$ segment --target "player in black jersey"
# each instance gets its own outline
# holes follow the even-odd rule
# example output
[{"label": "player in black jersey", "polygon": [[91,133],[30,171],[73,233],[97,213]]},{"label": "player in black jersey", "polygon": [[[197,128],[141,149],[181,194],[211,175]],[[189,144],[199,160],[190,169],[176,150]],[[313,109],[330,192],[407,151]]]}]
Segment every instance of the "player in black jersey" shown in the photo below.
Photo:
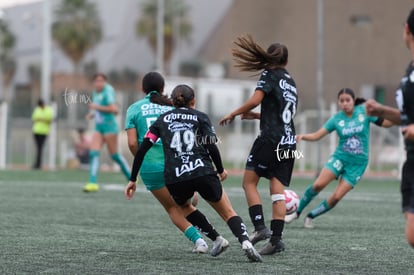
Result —
[{"label": "player in black jersey", "polygon": [[[270,241],[258,252],[263,255],[268,255],[283,251],[285,246],[282,240],[282,235],[286,210],[285,206],[284,187],[289,186],[291,178],[296,152],[295,127],[293,121],[296,111],[298,100],[296,85],[293,79],[285,68],[288,61],[288,48],[280,43],[271,44],[266,51],[253,41],[252,37],[248,35],[237,39],[235,43],[236,47],[232,52],[238,67],[243,71],[262,71],[260,78],[253,96],[239,108],[223,118],[219,123],[223,125],[232,122],[236,116],[242,115],[242,119],[251,118],[260,118],[260,134],[254,143],[248,158],[243,179],[243,186],[249,208],[249,214],[255,229],[251,239],[253,244],[270,237]],[[270,231],[265,225],[263,214],[262,203],[257,187],[260,177],[269,178],[270,186],[270,194],[272,201],[272,217]],[[261,103],[261,114],[250,112]]]},{"label": "player in black jersey", "polygon": [[405,147],[407,154],[402,173],[401,191],[402,195],[402,206],[406,219],[406,237],[409,244],[414,248],[414,9],[412,9],[404,26],[403,39],[411,53],[411,60],[404,76],[401,81],[400,86],[396,94],[396,100],[398,109],[382,105],[373,100],[368,100],[366,104],[367,114],[377,116],[390,120],[395,124],[402,126],[402,131],[405,141]]},{"label": "player in black jersey", "polygon": [[215,132],[207,115],[194,109],[195,103],[194,92],[188,85],[180,85],[175,87],[172,94],[173,105],[177,108],[161,115],[149,129],[138,151],[135,156],[130,181],[125,189],[126,198],[131,198],[135,192],[136,184],[136,178],[146,153],[159,138],[162,140],[165,158],[165,169],[164,173],[166,185],[176,203],[181,206],[191,203],[190,200],[196,191],[212,206],[228,225],[241,244],[243,249],[250,260],[258,262],[263,260],[250,242],[246,228],[242,220],[233,209],[231,204],[222,187],[220,180],[226,180],[227,174],[223,167],[220,154],[216,145],[217,139]]}]

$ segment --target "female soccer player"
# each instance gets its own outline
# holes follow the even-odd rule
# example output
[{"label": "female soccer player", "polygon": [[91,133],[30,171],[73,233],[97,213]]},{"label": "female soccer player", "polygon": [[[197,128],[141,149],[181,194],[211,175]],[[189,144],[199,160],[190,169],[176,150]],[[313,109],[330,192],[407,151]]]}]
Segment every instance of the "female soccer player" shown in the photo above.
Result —
[{"label": "female soccer player", "polygon": [[[252,40],[251,36],[239,37],[235,43],[239,48],[233,49],[233,55],[236,59],[237,65],[242,71],[262,71],[262,73],[253,96],[239,108],[227,115],[220,121],[220,125],[224,125],[233,121],[236,116],[240,115],[244,118],[260,118],[260,134],[255,141],[248,157],[243,179],[243,186],[249,209],[250,217],[255,229],[251,239],[253,244],[270,237],[270,240],[259,253],[263,255],[268,255],[283,251],[285,246],[282,240],[282,235],[286,210],[284,192],[284,187],[289,186],[294,163],[294,152],[296,148],[295,131],[293,120],[296,112],[298,97],[295,82],[286,69],[288,61],[288,48],[280,43],[271,44],[266,51]],[[258,192],[257,187],[260,177],[269,178],[270,192],[272,203],[272,217],[270,231],[265,225],[261,198]],[[261,103],[261,113],[257,114],[249,112],[254,108]]]},{"label": "female soccer player", "polygon": [[402,208],[406,218],[406,227],[405,232],[408,243],[414,248],[414,9],[412,9],[404,25],[403,36],[404,41],[411,54],[411,60],[405,74],[400,83],[400,87],[397,91],[397,101],[398,109],[382,105],[370,99],[367,103],[367,112],[371,115],[376,115],[390,120],[398,125],[402,125],[402,131],[405,140],[406,160],[403,167],[402,174],[401,190],[402,196]]},{"label": "female soccer player", "polygon": [[[223,237],[219,235],[204,215],[191,204],[183,205],[181,210],[174,201],[165,185],[164,172],[164,154],[161,140],[158,140],[152,147],[142,163],[140,176],[146,187],[163,206],[169,215],[174,224],[184,233],[186,237],[193,241],[195,245],[193,252],[198,253],[203,253],[207,252],[208,246],[200,236],[196,228],[190,225],[189,221],[196,226],[211,239],[214,243],[211,253],[212,256],[217,256],[227,248],[229,244]],[[146,95],[144,99],[140,100],[129,107],[127,111],[125,130],[127,131],[128,143],[131,153],[135,156],[138,150],[139,145],[143,142],[145,135],[148,131],[149,127],[155,122],[160,115],[173,109],[171,101],[161,94],[163,94],[165,81],[162,75],[156,72],[150,72],[145,75],[142,82],[143,91]],[[187,221],[184,217],[182,211],[186,213]]]},{"label": "female soccer player", "polygon": [[[193,194],[197,191],[216,211],[228,225],[241,244],[248,258],[253,261],[263,261],[249,240],[248,234],[242,220],[233,209],[229,200],[222,187],[220,180],[226,179],[227,173],[223,167],[220,154],[216,145],[217,137],[207,115],[194,109],[195,103],[194,92],[188,85],[180,85],[175,87],[172,93],[173,104],[176,108],[160,116],[149,129],[134,159],[130,182],[125,189],[125,194],[128,200],[133,197],[136,187],[136,178],[146,154],[160,137],[162,140],[165,157],[165,169],[164,174],[167,188],[178,205],[188,205]],[[213,161],[217,170],[214,170]]]},{"label": "female soccer player", "polygon": [[107,83],[107,78],[103,73],[98,73],[93,78],[93,85],[95,89],[92,100],[94,102],[89,104],[89,109],[92,111],[87,115],[87,119],[95,118],[95,131],[92,136],[90,151],[90,172],[89,183],[86,184],[83,189],[86,192],[96,192],[100,189],[97,183],[97,176],[99,168],[99,159],[100,151],[105,143],[112,158],[121,168],[124,175],[128,178],[130,175],[129,168],[123,156],[118,153],[118,133],[119,131],[115,116],[119,111],[115,102],[115,92],[112,86]]},{"label": "female soccer player", "polygon": [[301,199],[297,212],[290,215],[286,216],[286,222],[289,223],[299,217],[304,208],[312,201],[312,199],[332,181],[339,178],[339,182],[337,187],[333,194],[327,199],[322,202],[306,216],[304,224],[305,228],[313,228],[313,219],[331,210],[347,193],[353,189],[362,176],[368,164],[370,132],[370,123],[374,123],[379,126],[386,127],[390,127],[394,124],[390,121],[367,115],[364,103],[365,99],[355,98],[354,91],[348,88],[344,88],[339,91],[338,96],[338,103],[341,110],[330,118],[321,129],[313,133],[296,136],[297,141],[303,140],[308,141],[317,141],[335,130],[339,137],[339,143],[335,151],[328,161],[315,182],[308,187]]}]

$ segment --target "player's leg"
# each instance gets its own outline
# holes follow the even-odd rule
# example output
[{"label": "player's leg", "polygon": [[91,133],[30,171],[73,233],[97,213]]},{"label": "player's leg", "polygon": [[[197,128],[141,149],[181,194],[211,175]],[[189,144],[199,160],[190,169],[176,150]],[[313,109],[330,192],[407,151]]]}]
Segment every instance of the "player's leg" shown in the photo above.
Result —
[{"label": "player's leg", "polygon": [[197,229],[186,220],[182,213],[180,209],[174,201],[171,196],[167,188],[165,186],[161,188],[156,190],[150,190],[154,196],[161,204],[164,208],[168,214],[171,220],[176,226],[178,228],[182,231],[187,238],[195,244],[195,248],[194,248],[193,252],[204,253],[208,252],[208,247],[206,243],[201,236]]},{"label": "player's leg", "polygon": [[285,246],[282,240],[282,236],[285,222],[286,207],[285,204],[284,189],[285,187],[277,178],[273,177],[270,181],[270,192],[272,203],[272,213],[271,228],[272,234],[269,242],[263,248],[259,253],[262,255],[270,255],[279,252],[284,251]]},{"label": "player's leg", "polygon": [[104,143],[104,140],[102,134],[98,132],[94,132],[92,135],[90,150],[89,155],[90,159],[89,174],[89,183],[84,186],[83,190],[86,192],[95,192],[99,190],[99,187],[97,183],[97,177],[99,170],[99,162],[100,150],[101,150]]},{"label": "player's leg", "polygon": [[332,195],[327,199],[323,201],[315,208],[308,214],[305,220],[305,227],[308,228],[313,228],[313,219],[331,210],[347,193],[353,189],[353,185],[352,185],[345,180],[341,178],[337,187]]},{"label": "player's leg", "polygon": [[414,249],[414,171],[411,169],[414,165],[414,161],[411,159],[407,159],[403,166],[402,173],[401,191],[402,197],[402,208],[405,215],[406,221],[406,225],[405,232],[407,241]]},{"label": "player's leg", "polygon": [[118,135],[113,133],[108,134],[104,135],[104,140],[107,145],[109,153],[110,153],[112,159],[120,166],[121,170],[125,177],[126,177],[128,181],[130,177],[130,169],[126,161],[122,155],[118,152]]},{"label": "player's leg", "polygon": [[308,186],[308,187],[305,191],[300,201],[297,212],[298,216],[300,215],[300,214],[307,205],[312,201],[314,197],[328,185],[331,181],[335,180],[337,176],[329,169],[327,168],[323,168],[320,174],[313,184]]},{"label": "player's leg", "polygon": [[406,219],[406,228],[405,230],[407,241],[414,249],[414,213],[407,212],[405,213]]},{"label": "player's leg", "polygon": [[262,261],[260,254],[256,251],[249,239],[247,229],[241,217],[235,212],[227,195],[223,189],[221,183],[216,176],[207,176],[203,178],[203,182],[200,181],[198,191],[199,193],[215,210],[228,225],[234,235],[242,245],[242,249],[244,250],[246,255],[251,261],[255,261],[260,262]]},{"label": "player's leg", "polygon": [[213,256],[217,256],[226,250],[229,245],[229,242],[217,232],[213,225],[209,221],[207,218],[199,209],[195,208],[190,200],[188,200],[182,205],[180,207],[184,215],[188,221],[192,224],[206,236],[213,241],[213,247],[209,253]]},{"label": "player's leg", "polygon": [[252,222],[254,226],[254,231],[251,236],[250,239],[253,244],[255,244],[258,242],[269,238],[271,234],[270,230],[265,225],[262,203],[262,201],[257,188],[258,183],[260,178],[255,171],[246,169],[244,173],[243,180],[243,187],[245,195],[249,209],[249,215]]}]

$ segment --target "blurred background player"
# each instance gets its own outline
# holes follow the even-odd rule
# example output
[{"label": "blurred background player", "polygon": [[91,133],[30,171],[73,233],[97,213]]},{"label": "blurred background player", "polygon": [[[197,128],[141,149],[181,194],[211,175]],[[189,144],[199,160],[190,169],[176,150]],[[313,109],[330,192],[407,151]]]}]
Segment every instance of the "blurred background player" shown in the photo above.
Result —
[{"label": "blurred background player", "polygon": [[306,216],[304,224],[304,228],[314,228],[313,219],[329,211],[350,191],[354,188],[363,175],[368,164],[369,152],[370,130],[370,123],[374,123],[379,126],[386,127],[390,127],[394,124],[390,121],[367,115],[364,103],[365,99],[355,98],[355,93],[350,88],[344,88],[339,91],[338,96],[338,103],[340,111],[331,117],[322,128],[313,133],[297,135],[297,141],[303,140],[308,141],[317,141],[335,130],[339,138],[338,146],[321,171],[314,183],[309,185],[301,199],[296,213],[286,216],[286,222],[289,223],[299,217],[304,208],[312,201],[314,197],[326,187],[332,181],[339,178],[338,186],[332,195],[327,199],[323,201]]},{"label": "blurred background player", "polygon": [[[213,240],[214,244],[210,253],[214,256],[218,255],[228,247],[228,241],[221,237],[212,226],[204,215],[191,204],[181,206],[185,212],[189,213],[186,220],[182,212],[174,201],[165,185],[164,170],[164,154],[161,140],[158,140],[149,151],[142,163],[140,175],[146,187],[161,204],[169,215],[173,223],[184,233],[186,237],[194,242],[195,246],[192,252],[199,253],[206,253],[208,248],[207,244],[202,240],[198,240],[199,236],[195,227],[191,226],[190,222],[197,226],[206,236]],[[156,72],[150,72],[145,75],[142,81],[142,89],[146,96],[142,99],[130,106],[127,111],[125,126],[128,138],[128,145],[131,152],[134,156],[137,152],[144,139],[145,135],[152,124],[162,114],[173,109],[171,100],[163,95],[165,81],[162,75]]]},{"label": "blurred background player", "polygon": [[86,184],[83,189],[86,192],[95,192],[99,190],[99,187],[97,183],[97,176],[99,169],[99,159],[100,151],[105,143],[111,156],[111,157],[120,167],[125,177],[129,178],[130,174],[128,165],[122,155],[118,151],[118,135],[119,129],[115,117],[118,112],[118,108],[115,101],[115,92],[112,86],[107,83],[107,78],[103,73],[94,74],[93,81],[94,88],[92,102],[88,105],[91,112],[87,115],[87,119],[95,118],[95,130],[92,136],[90,151],[90,172],[89,183]]},{"label": "blurred background player", "polygon": [[[223,118],[220,122],[221,126],[232,122],[236,116],[241,115],[243,119],[252,118],[260,119],[260,134],[255,141],[248,157],[243,179],[243,186],[249,209],[250,217],[255,229],[251,239],[253,244],[270,237],[270,241],[258,252],[263,255],[268,255],[283,251],[285,247],[282,238],[286,210],[284,192],[284,186],[289,187],[295,158],[291,155],[285,158],[284,152],[292,152],[296,149],[295,128],[293,121],[296,111],[298,99],[295,82],[286,69],[288,61],[288,50],[286,46],[278,43],[271,44],[266,51],[254,42],[251,36],[237,38],[235,43],[238,48],[234,48],[232,52],[238,67],[243,71],[262,72],[253,96],[242,106]],[[265,225],[261,198],[257,189],[260,176],[269,179],[270,191],[272,202],[272,217],[270,231]],[[261,103],[261,114],[250,112]]]},{"label": "blurred background player", "polygon": [[[220,181],[226,179],[227,173],[223,167],[220,154],[216,145],[217,139],[215,132],[207,115],[194,109],[195,103],[194,91],[188,85],[180,85],[175,87],[172,93],[173,104],[176,108],[160,116],[149,129],[135,157],[130,180],[125,190],[125,195],[129,199],[133,196],[136,186],[136,177],[146,154],[160,137],[162,140],[165,157],[165,179],[167,188],[178,205],[189,205],[192,197],[196,191],[210,204],[228,225],[241,244],[246,255],[251,261],[262,262],[261,257],[250,242],[246,228],[242,220],[233,209]],[[213,161],[217,170],[214,170]]]},{"label": "blurred background player", "polygon": [[372,100],[367,101],[367,112],[372,115],[376,115],[390,120],[394,123],[402,126],[402,132],[405,140],[406,158],[402,172],[401,190],[402,196],[402,208],[406,218],[406,227],[405,232],[408,243],[414,248],[414,9],[412,9],[404,25],[403,32],[403,39],[411,54],[411,59],[405,74],[401,81],[396,97],[397,104],[399,109],[394,108],[382,105]]},{"label": "blurred background player", "polygon": [[36,156],[35,161],[33,165],[33,169],[41,169],[42,161],[42,154],[45,142],[48,135],[50,131],[50,125],[53,119],[53,112],[52,108],[46,105],[43,99],[39,99],[37,107],[34,110],[32,116],[33,125],[32,130],[35,142],[36,148]]}]

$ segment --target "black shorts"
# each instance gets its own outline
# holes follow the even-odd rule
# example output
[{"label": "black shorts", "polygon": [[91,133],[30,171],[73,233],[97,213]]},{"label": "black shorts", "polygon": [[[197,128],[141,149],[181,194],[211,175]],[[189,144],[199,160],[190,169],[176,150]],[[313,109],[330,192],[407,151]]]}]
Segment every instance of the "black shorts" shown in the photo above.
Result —
[{"label": "black shorts", "polygon": [[253,145],[246,163],[246,170],[251,170],[256,172],[259,177],[264,177],[270,180],[270,179],[275,178],[279,180],[284,186],[288,187],[290,184],[293,169],[294,165],[295,155],[295,149],[288,149],[286,148],[282,150],[279,146],[275,145],[260,138],[257,138]]},{"label": "black shorts", "polygon": [[407,160],[404,164],[402,171],[401,194],[402,192],[402,206],[403,212],[409,212],[414,214],[414,159],[407,159]]},{"label": "black shorts", "polygon": [[178,205],[184,205],[194,194],[194,192],[198,192],[206,201],[213,202],[217,202],[221,199],[223,192],[222,185],[217,175],[207,175],[204,176],[185,181],[175,183],[171,184],[167,184],[167,188],[175,201]]}]

